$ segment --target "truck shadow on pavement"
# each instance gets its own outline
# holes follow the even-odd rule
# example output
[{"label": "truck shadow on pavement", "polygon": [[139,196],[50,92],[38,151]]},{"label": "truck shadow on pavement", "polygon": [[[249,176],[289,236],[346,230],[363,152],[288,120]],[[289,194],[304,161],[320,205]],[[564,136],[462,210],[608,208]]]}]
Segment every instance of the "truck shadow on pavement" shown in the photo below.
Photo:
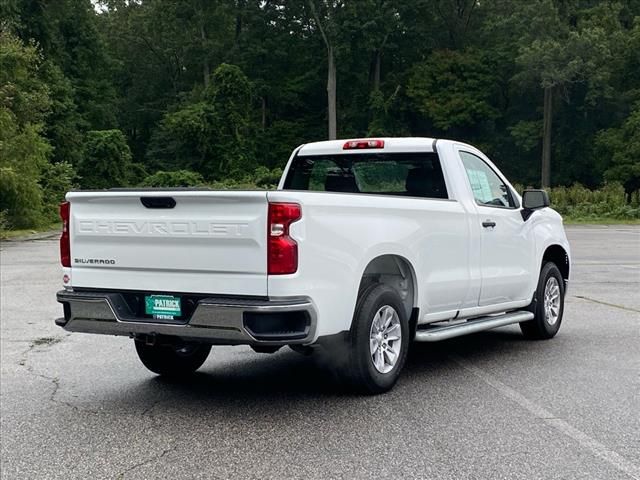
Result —
[{"label": "truck shadow on pavement", "polygon": [[239,415],[260,409],[271,414],[293,408],[300,409],[309,403],[327,405],[334,399],[349,403],[378,403],[383,398],[395,397],[404,398],[407,389],[424,391],[428,394],[431,382],[468,382],[468,375],[452,356],[473,362],[498,359],[502,362],[510,361],[512,356],[530,350],[544,349],[545,342],[526,342],[517,331],[494,331],[431,344],[413,343],[403,373],[394,390],[382,396],[364,397],[352,392],[330,365],[328,358],[316,354],[306,357],[285,349],[273,355],[255,354],[248,351],[217,364],[215,360],[215,347],[212,351],[212,358],[197,374],[181,380],[169,380],[159,377],[152,377],[127,390],[126,395],[104,399],[114,408],[142,407],[145,414],[163,415],[178,414],[186,409],[193,414],[204,413],[222,409],[227,414],[235,412]]}]

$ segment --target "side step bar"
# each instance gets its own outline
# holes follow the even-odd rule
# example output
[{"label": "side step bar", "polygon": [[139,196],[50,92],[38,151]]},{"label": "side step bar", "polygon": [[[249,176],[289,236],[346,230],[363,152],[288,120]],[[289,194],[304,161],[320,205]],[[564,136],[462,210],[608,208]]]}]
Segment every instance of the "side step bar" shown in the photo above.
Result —
[{"label": "side step bar", "polygon": [[434,326],[418,329],[415,336],[415,341],[424,342],[433,342],[440,341],[460,336],[487,330],[507,325],[523,322],[534,318],[534,313],[527,311],[514,311],[502,315],[482,317],[469,320],[465,322],[452,325],[440,326]]}]

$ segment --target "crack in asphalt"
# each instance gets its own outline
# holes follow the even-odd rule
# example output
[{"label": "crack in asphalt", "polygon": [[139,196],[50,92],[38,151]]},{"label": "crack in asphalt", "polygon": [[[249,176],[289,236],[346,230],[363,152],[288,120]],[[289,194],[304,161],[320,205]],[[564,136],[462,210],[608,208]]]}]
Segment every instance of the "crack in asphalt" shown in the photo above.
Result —
[{"label": "crack in asphalt", "polygon": [[170,447],[172,448],[165,449],[158,455],[153,456],[128,468],[117,474],[114,478],[119,479],[117,480],[123,479],[125,475],[132,472],[137,469],[151,464],[159,460],[169,453],[176,450],[176,447]]},{"label": "crack in asphalt", "polygon": [[148,416],[154,423],[156,420],[155,415],[156,414],[152,413],[155,408],[162,403],[166,402],[168,400],[164,399],[158,399],[160,400],[155,400],[152,404],[142,411],[140,415],[141,417]]},{"label": "crack in asphalt", "polygon": [[29,355],[38,347],[44,347],[39,350],[44,351],[48,347],[52,346],[63,341],[65,338],[57,337],[47,337],[45,338],[32,340],[27,349],[20,354],[20,359],[17,365],[25,367],[28,374],[51,382],[53,388],[49,396],[48,400],[53,403],[66,406],[74,410],[92,414],[100,414],[100,411],[80,407],[70,402],[56,398],[60,387],[60,378],[54,377],[35,371],[33,366],[29,364]]},{"label": "crack in asphalt", "polygon": [[[70,408],[76,411],[96,415],[108,415],[111,413],[79,406],[68,401],[62,400],[57,397],[59,391],[61,387],[60,382],[60,378],[51,376],[35,371],[34,367],[29,364],[29,355],[36,349],[40,352],[44,352],[48,348],[61,342],[66,338],[62,337],[43,337],[32,340],[22,340],[18,342],[29,342],[29,347],[20,354],[17,365],[24,367],[27,373],[31,375],[48,381],[52,383],[53,387],[48,399],[50,402]],[[142,417],[147,417],[155,424],[157,424],[157,419],[153,411],[157,406],[167,401],[167,399],[160,399],[154,401],[138,415]]]},{"label": "crack in asphalt", "polygon": [[633,312],[640,313],[640,310],[630,307],[628,307],[599,300],[584,296],[580,295],[574,295],[574,297],[580,299],[607,306],[618,308],[624,310]]}]

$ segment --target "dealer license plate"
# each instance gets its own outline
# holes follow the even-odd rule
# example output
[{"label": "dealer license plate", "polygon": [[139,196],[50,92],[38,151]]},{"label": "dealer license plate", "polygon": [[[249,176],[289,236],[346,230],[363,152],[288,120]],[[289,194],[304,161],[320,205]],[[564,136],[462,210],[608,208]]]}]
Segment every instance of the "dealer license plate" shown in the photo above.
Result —
[{"label": "dealer license plate", "polygon": [[156,319],[164,319],[171,320],[181,315],[181,298],[169,295],[150,295],[145,297],[145,310],[146,314],[151,315]]}]

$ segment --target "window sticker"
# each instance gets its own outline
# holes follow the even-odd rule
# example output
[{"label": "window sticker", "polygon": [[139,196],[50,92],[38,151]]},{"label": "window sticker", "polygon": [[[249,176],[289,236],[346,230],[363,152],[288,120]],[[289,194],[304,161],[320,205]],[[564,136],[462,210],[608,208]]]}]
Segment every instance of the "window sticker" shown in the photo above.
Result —
[{"label": "window sticker", "polygon": [[491,188],[486,172],[479,170],[467,169],[467,172],[475,199],[484,203],[491,202],[493,199]]}]

